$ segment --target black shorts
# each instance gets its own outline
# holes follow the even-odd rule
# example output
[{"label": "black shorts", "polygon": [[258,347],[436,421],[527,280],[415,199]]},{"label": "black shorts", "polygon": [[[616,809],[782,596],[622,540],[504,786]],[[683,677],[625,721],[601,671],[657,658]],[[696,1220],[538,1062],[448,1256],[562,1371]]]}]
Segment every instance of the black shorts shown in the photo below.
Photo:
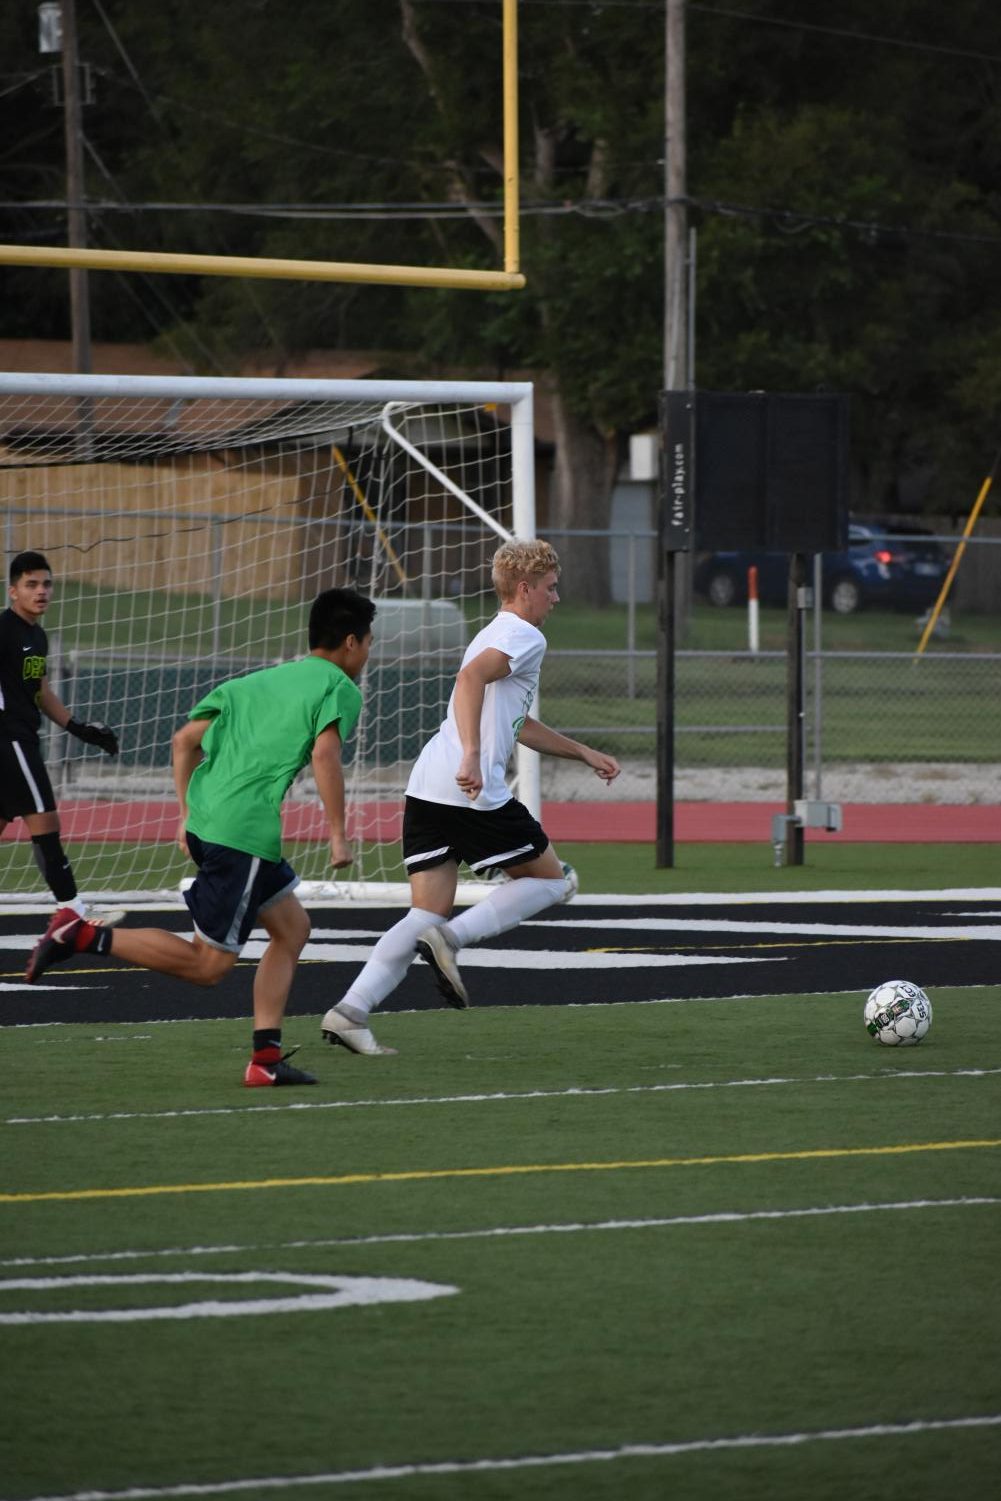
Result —
[{"label": "black shorts", "polygon": [[56,803],[50,780],[38,744],[0,737],[0,819],[8,822],[29,814],[55,811]]},{"label": "black shorts", "polygon": [[402,840],[404,861],[408,876],[453,860],[457,864],[464,861],[471,871],[481,874],[522,864],[542,854],[550,842],[541,826],[525,806],[513,798],[498,809],[482,810],[432,802],[408,796],[405,800]]},{"label": "black shorts", "polygon": [[287,861],[272,862],[229,847],[204,841],[189,831],[186,836],[190,853],[198,868],[198,873],[184,897],[193,919],[196,932],[211,947],[238,954],[246,942],[260,912],[293,891],[299,883],[299,878]]}]

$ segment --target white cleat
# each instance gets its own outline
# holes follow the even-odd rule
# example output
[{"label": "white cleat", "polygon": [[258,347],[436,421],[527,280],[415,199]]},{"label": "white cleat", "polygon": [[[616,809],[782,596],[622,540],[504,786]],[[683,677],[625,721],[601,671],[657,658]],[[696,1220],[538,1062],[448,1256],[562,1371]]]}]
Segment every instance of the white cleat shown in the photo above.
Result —
[{"label": "white cleat", "polygon": [[89,922],[94,926],[112,928],[116,927],[123,922],[127,914],[125,909],[112,909],[98,910],[88,914],[85,920]]},{"label": "white cleat", "polygon": [[352,1020],[334,1007],[327,1012],[322,1021],[322,1034],[325,1040],[332,1045],[341,1046],[351,1052],[365,1056],[396,1055],[398,1050],[379,1044],[370,1029]]},{"label": "white cleat", "polygon": [[458,969],[456,961],[456,952],[438,926],[431,926],[420,933],[416,940],[416,951],[428,964],[434,973],[438,989],[449,1005],[457,1009],[463,1009],[469,1006],[468,995]]}]

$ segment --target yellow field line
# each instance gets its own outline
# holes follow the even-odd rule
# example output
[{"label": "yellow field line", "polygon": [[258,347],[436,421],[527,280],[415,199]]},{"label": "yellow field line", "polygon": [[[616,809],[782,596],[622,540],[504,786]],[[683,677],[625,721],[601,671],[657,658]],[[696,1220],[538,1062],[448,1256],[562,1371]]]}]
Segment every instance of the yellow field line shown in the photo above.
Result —
[{"label": "yellow field line", "polygon": [[768,1163],[993,1148],[1001,1147],[1001,1139],[975,1139],[888,1146],[810,1149],[801,1151],[731,1154],[710,1156],[545,1164],[521,1164],[487,1167],[362,1173],[333,1176],[313,1176],[242,1181],[195,1183],[19,1193],[0,1193],[0,1204],[101,1199],[196,1193],[425,1181],[448,1179],[498,1177],[553,1173],[623,1171],[656,1168]]},{"label": "yellow field line", "polygon": [[841,939],[822,938],[797,940],[777,940],[766,942],[702,944],[664,944],[660,945],[589,947],[583,953],[636,954],[666,954],[686,952],[742,952],[763,949],[809,948],[820,947],[857,946],[868,944],[890,945],[895,944],[966,942],[972,939],[949,936],[942,938],[926,938],[916,939],[909,937],[884,938],[876,937],[867,938],[853,937]]}]

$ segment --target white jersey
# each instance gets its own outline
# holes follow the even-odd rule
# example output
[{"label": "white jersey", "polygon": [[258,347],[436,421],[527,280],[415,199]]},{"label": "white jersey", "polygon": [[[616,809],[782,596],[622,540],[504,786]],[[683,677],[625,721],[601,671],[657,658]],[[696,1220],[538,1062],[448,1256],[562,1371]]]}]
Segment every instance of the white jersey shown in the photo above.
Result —
[{"label": "white jersey", "polygon": [[502,806],[513,797],[504,777],[516,740],[536,694],[547,643],[543,633],[511,610],[503,610],[473,638],[463,657],[463,667],[488,648],[498,650],[510,658],[510,675],[486,684],[482,711],[480,760],[483,784],[481,794],[472,802],[458,787],[455,778],[463,755],[454,712],[454,688],[441,729],[427,742],[413,767],[406,791],[407,795],[432,802],[488,810]]}]

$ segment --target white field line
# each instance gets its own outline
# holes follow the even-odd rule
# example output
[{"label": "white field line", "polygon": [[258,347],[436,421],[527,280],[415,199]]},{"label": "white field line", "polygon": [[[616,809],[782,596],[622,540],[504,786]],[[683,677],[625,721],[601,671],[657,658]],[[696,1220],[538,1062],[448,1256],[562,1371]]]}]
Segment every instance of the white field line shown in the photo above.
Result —
[{"label": "white field line", "polygon": [[[908,888],[807,890],[772,893],[747,891],[711,892],[690,891],[671,893],[656,892],[628,894],[585,891],[574,899],[572,907],[659,905],[673,906],[716,905],[737,906],[795,904],[907,901],[942,902],[960,900],[1001,902],[1001,886],[978,887],[913,889]],[[132,892],[108,893],[83,892],[83,897],[100,905],[127,905],[130,910],[144,911],[185,912],[183,898],[178,890],[177,894]],[[0,917],[51,916],[51,899],[5,895],[0,901]],[[392,886],[393,898],[374,895],[365,899],[350,898],[350,911],[362,914],[368,909],[380,910],[409,904],[409,889],[404,882]],[[303,904],[311,910],[322,911],[339,904],[331,897],[307,897]]]},{"label": "white field line", "polygon": [[55,1312],[27,1311],[0,1312],[0,1326],[32,1326],[63,1324],[94,1324],[181,1321],[203,1318],[254,1317],[316,1312],[389,1303],[425,1301],[459,1293],[458,1287],[409,1278],[337,1276],[292,1271],[279,1273],[257,1270],[246,1272],[179,1272],[19,1278],[0,1283],[0,1291],[64,1291],[77,1287],[105,1287],[117,1291],[136,1286],[189,1286],[210,1284],[214,1286],[295,1285],[320,1290],[304,1294],[237,1299],[210,1298],[187,1303],[127,1308],[64,1309]]},{"label": "white field line", "polygon": [[923,940],[1001,940],[1001,924],[930,925],[905,924],[889,925],[845,923],[771,921],[764,918],[739,920],[723,918],[626,917],[622,918],[564,918],[522,923],[523,927],[533,926],[539,930],[568,929],[589,932],[645,932],[662,933],[694,931],[760,935],[827,936],[855,939],[873,938]]},{"label": "white field line", "polygon": [[[844,1215],[1001,1206],[1001,1196],[964,1196],[956,1198],[857,1203],[768,1210],[706,1212],[702,1214],[605,1220],[593,1222],[563,1222],[444,1231],[397,1232],[344,1237],[303,1239],[274,1243],[258,1243],[141,1249],[0,1259],[0,1268],[14,1268],[112,1263],[116,1262],[267,1253],[279,1251],[361,1247],[365,1246],[515,1238],[532,1236],[716,1226]],[[11,1285],[0,1278],[0,1292]]]},{"label": "white field line", "polygon": [[511,1091],[455,1095],[306,1102],[302,1099],[279,1104],[192,1108],[142,1112],[117,1112],[6,1118],[1,1124],[8,1126],[93,1123],[112,1121],[149,1120],[352,1109],[369,1109],[463,1104],[486,1104],[567,1098],[592,1098],[740,1088],[758,1088],[837,1083],[877,1082],[937,1078],[983,1079],[1001,1074],[1001,1067],[985,1069],[878,1071],[843,1076],[831,1075],[756,1078],[697,1082],[679,1082],[625,1086],[574,1086],[553,1090]]},{"label": "white field line", "polygon": [[175,1498],[238,1494],[258,1490],[282,1490],[310,1486],[324,1486],[451,1475],[473,1475],[641,1459],[667,1459],[688,1454],[798,1447],[818,1443],[919,1436],[928,1433],[970,1431],[1001,1427],[1001,1412],[944,1419],[931,1419],[776,1434],[751,1434],[661,1443],[633,1443],[610,1449],[599,1449],[543,1455],[530,1455],[375,1466],[367,1469],[278,1476],[259,1476],[236,1480],[163,1486],[135,1486],[120,1490],[92,1490],[30,1498],[30,1501],[171,1501]]}]

